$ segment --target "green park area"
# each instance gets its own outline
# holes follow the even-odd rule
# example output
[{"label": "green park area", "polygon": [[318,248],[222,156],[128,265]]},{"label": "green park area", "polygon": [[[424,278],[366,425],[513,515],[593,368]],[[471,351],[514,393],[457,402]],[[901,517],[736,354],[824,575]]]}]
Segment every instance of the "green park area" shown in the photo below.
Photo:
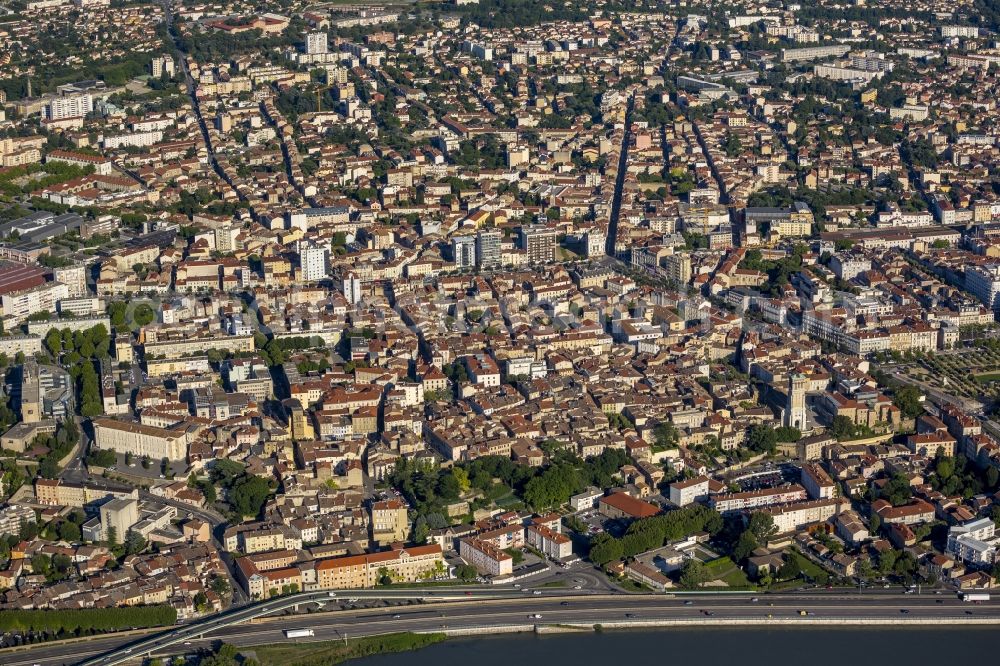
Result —
[{"label": "green park area", "polygon": [[[406,632],[339,641],[331,641],[267,645],[241,650],[244,654],[252,652],[261,666],[326,666],[377,654],[395,653],[420,649],[446,640],[447,636],[442,633],[418,634]],[[229,645],[223,645],[216,654],[201,663],[211,666],[226,666],[237,663],[235,657],[237,649]]]}]

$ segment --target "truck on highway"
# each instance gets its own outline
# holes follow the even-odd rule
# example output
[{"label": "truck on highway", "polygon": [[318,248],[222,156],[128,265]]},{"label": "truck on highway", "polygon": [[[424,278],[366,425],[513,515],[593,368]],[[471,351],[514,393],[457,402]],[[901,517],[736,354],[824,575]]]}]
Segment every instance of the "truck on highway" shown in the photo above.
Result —
[{"label": "truck on highway", "polygon": [[990,593],[974,592],[966,592],[962,594],[962,600],[968,602],[981,602],[990,600]]},{"label": "truck on highway", "polygon": [[284,634],[286,638],[290,639],[294,638],[309,637],[314,637],[314,630],[310,628],[304,629],[292,629],[284,630]]}]

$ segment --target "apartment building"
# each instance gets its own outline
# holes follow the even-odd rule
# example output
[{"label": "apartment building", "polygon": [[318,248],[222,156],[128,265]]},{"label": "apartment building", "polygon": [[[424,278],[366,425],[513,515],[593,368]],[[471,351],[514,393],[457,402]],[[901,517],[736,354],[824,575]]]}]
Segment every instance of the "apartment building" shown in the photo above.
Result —
[{"label": "apartment building", "polygon": [[953,555],[958,559],[973,564],[990,565],[996,562],[1000,539],[996,534],[996,527],[994,521],[989,517],[976,520],[960,525],[950,526],[948,534],[946,552]]},{"label": "apartment building", "polygon": [[989,308],[995,312],[1000,312],[1000,264],[993,263],[985,265],[970,265],[965,268],[965,288],[983,302]]},{"label": "apartment building", "polygon": [[25,322],[31,314],[46,311],[51,313],[56,312],[59,301],[69,296],[68,286],[60,282],[47,282],[42,284],[22,290],[3,294],[0,298],[0,306],[2,306],[5,330],[10,330]]},{"label": "apartment building", "polygon": [[128,453],[139,456],[147,456],[154,461],[164,458],[174,461],[185,459],[187,454],[187,438],[185,432],[132,423],[127,423],[99,417],[93,421],[94,433],[94,445],[97,449],[110,450],[123,454]]},{"label": "apartment building", "polygon": [[158,357],[171,357],[175,358],[187,355],[206,352],[212,349],[225,350],[235,352],[249,352],[255,349],[253,335],[240,335],[226,336],[222,335],[190,339],[188,338],[146,343],[143,350],[147,355],[152,354]]},{"label": "apartment building", "polygon": [[744,510],[750,510],[773,505],[805,500],[807,496],[805,488],[797,484],[787,486],[762,489],[753,491],[733,493],[725,493],[713,496],[709,500],[710,507],[722,513],[726,513]]},{"label": "apartment building", "polygon": [[801,467],[801,483],[808,493],[810,498],[815,499],[832,499],[836,494],[836,484],[827,472],[819,464],[813,463],[807,463]]},{"label": "apartment building", "polygon": [[526,253],[528,263],[544,263],[554,261],[556,257],[557,245],[556,241],[557,233],[556,229],[540,225],[535,225],[520,228],[521,244]]},{"label": "apartment building", "polygon": [[508,575],[512,574],[513,560],[512,556],[488,541],[484,541],[474,537],[470,537],[459,540],[459,553],[461,558],[476,569],[479,573],[495,577]]},{"label": "apartment building", "polygon": [[896,523],[909,525],[932,521],[935,517],[935,511],[934,506],[920,499],[916,499],[905,505],[897,507],[892,506],[889,502],[882,498],[872,503],[871,507],[873,512],[879,515],[883,523]]},{"label": "apartment building", "polygon": [[72,483],[60,480],[53,480],[37,478],[34,485],[36,500],[39,504],[51,506],[59,506],[82,507],[89,504],[108,499],[138,499],[138,489],[133,489],[126,491],[115,491],[82,484]]},{"label": "apartment building", "polygon": [[851,504],[847,500],[830,498],[797,502],[785,505],[763,508],[764,512],[771,516],[778,533],[785,533],[805,529],[809,526],[824,522],[848,508]]},{"label": "apartment building", "polygon": [[376,587],[383,572],[395,582],[405,583],[425,580],[445,571],[445,566],[440,545],[413,546],[375,553],[326,559],[316,563],[317,589],[356,589]]},{"label": "apartment building", "polygon": [[685,506],[708,496],[710,480],[707,476],[699,476],[694,478],[676,482],[670,484],[669,489],[669,501],[676,506],[681,507]]},{"label": "apartment building", "polygon": [[553,560],[563,560],[569,558],[572,554],[572,541],[568,536],[543,525],[529,525],[525,531],[527,544],[540,551]]},{"label": "apartment building", "polygon": [[370,507],[372,538],[378,544],[387,544],[405,541],[409,532],[409,523],[406,504],[397,499],[373,502]]}]

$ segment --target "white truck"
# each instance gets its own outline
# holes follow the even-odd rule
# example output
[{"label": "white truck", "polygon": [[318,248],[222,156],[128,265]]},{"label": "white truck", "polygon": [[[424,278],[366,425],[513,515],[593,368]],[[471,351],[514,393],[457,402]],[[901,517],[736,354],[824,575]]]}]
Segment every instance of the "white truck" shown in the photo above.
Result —
[{"label": "white truck", "polygon": [[964,592],[962,596],[963,601],[970,602],[981,602],[990,600],[990,593],[968,592]]},{"label": "white truck", "polygon": [[306,629],[292,629],[284,630],[284,634],[287,639],[299,638],[306,637],[314,637],[314,629],[308,628]]}]

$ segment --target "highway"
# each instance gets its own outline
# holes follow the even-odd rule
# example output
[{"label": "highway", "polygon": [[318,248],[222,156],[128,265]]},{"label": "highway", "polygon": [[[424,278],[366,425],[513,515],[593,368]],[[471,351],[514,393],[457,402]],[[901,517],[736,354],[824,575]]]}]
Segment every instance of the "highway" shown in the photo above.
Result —
[{"label": "highway", "polygon": [[[531,590],[452,589],[421,592],[426,602],[390,605],[394,600],[378,600],[387,592],[346,591],[335,600],[340,604],[356,599],[353,609],[285,615],[232,624],[253,609],[243,608],[170,633],[168,642],[161,634],[146,640],[115,635],[84,642],[37,646],[26,651],[0,651],[0,660],[7,666],[52,666],[70,664],[118,664],[146,654],[167,655],[191,652],[220,640],[243,647],[285,641],[284,629],[312,628],[316,635],[308,640],[334,640],[401,631],[429,632],[433,631],[456,632],[472,629],[535,625],[575,624],[584,625],[626,623],[639,625],[673,619],[716,624],[734,620],[766,622],[769,618],[806,622],[839,617],[861,625],[872,619],[891,619],[901,623],[944,619],[968,622],[1000,621],[1000,603],[994,600],[980,604],[962,602],[951,593],[907,595],[870,591],[861,594],[838,591],[816,591],[791,594],[645,595],[602,595],[551,588]],[[328,602],[318,593],[312,593],[311,602],[299,594],[299,602],[319,609],[317,602]],[[394,592],[400,602],[414,593]],[[289,600],[271,600],[275,608]]]}]

